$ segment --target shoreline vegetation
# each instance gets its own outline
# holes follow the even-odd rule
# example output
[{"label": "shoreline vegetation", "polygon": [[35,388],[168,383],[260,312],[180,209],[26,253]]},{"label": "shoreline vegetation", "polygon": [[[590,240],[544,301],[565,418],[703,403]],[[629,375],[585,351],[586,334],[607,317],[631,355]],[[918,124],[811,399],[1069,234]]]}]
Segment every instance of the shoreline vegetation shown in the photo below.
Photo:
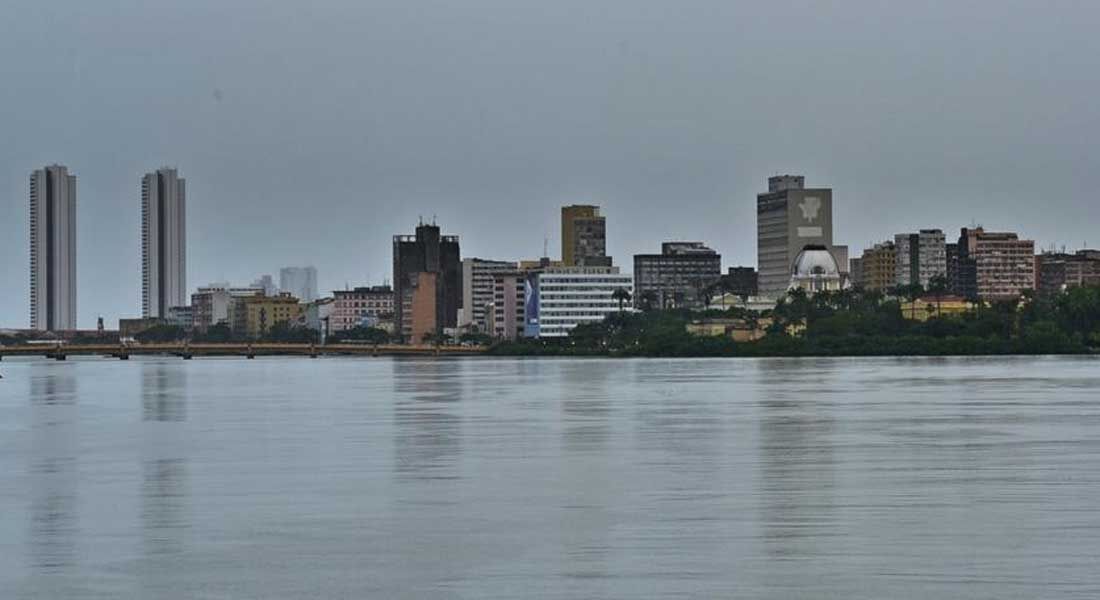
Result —
[{"label": "shoreline vegetation", "polygon": [[[696,312],[668,310],[614,313],[602,322],[582,325],[574,329],[568,337],[556,339],[527,339],[497,343],[489,349],[492,356],[711,357],[954,356],[1059,354],[1064,355],[1087,355],[1100,353],[1100,287],[1079,287],[1048,297],[1038,297],[1029,292],[1018,300],[978,303],[971,309],[954,314],[942,314],[935,308],[936,299],[924,296],[923,290],[908,289],[908,303],[929,301],[929,312],[937,314],[922,320],[905,317],[902,307],[907,298],[856,289],[807,295],[799,289],[792,292],[772,309],[759,314],[742,308]],[[736,341],[729,335],[702,335],[690,332],[691,325],[722,320],[743,322],[748,330],[759,333],[759,339]]]}]

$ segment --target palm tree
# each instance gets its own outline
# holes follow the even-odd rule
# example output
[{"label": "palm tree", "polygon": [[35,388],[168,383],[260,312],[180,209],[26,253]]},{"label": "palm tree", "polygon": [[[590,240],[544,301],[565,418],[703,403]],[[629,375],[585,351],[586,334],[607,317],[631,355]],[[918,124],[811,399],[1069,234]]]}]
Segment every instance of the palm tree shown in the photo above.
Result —
[{"label": "palm tree", "polygon": [[948,289],[948,283],[946,277],[943,275],[936,275],[929,280],[928,291],[934,295],[936,299],[936,312],[937,316],[942,316],[941,310],[942,308],[942,298]]},{"label": "palm tree", "polygon": [[620,287],[615,289],[612,294],[612,298],[618,301],[619,308],[619,312],[623,312],[623,306],[625,302],[630,301],[632,295],[624,288]]}]

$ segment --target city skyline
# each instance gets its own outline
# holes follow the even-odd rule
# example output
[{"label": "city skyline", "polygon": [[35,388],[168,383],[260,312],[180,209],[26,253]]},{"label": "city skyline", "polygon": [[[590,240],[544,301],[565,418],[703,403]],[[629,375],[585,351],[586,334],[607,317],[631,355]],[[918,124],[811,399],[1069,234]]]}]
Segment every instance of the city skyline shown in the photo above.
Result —
[{"label": "city skyline", "polygon": [[[65,164],[80,176],[78,256],[79,327],[140,313],[140,257],[135,254],[141,217],[133,210],[135,177],[162,163],[176,166],[189,177],[189,281],[251,281],[256,274],[307,261],[320,267],[321,291],[382,281],[390,275],[390,235],[431,214],[464,239],[464,256],[538,257],[547,238],[551,256],[559,255],[558,212],[563,204],[597,204],[610,216],[607,245],[618,264],[666,239],[702,240],[724,256],[724,265],[756,265],[753,200],[766,176],[793,171],[835,191],[834,238],[858,252],[897,233],[936,227],[954,236],[963,225],[1017,231],[1041,247],[1097,245],[1089,219],[1096,158],[1090,147],[1100,125],[1100,108],[1089,100],[1098,89],[1089,60],[1100,48],[1091,30],[1100,8],[1088,5],[1056,11],[1035,5],[990,12],[979,6],[908,6],[903,20],[891,6],[857,2],[828,7],[697,2],[687,7],[632,3],[629,21],[610,8],[565,1],[536,10],[498,2],[487,21],[461,6],[422,8],[391,3],[303,8],[285,1],[266,4],[262,17],[247,8],[199,0],[186,6],[136,6],[126,11],[87,11],[75,3],[14,3],[0,28],[0,52],[19,59],[0,63],[5,113],[14,114],[0,149],[0,274],[0,327],[25,327],[28,296],[26,173],[51,161]],[[201,50],[182,31],[203,32]],[[772,44],[777,23],[789,42]]]}]

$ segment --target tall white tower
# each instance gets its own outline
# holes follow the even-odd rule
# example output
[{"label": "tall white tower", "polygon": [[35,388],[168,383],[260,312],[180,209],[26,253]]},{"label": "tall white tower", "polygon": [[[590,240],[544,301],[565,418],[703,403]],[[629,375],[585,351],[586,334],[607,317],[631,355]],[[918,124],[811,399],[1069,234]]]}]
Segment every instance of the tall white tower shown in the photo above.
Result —
[{"label": "tall white tower", "polygon": [[76,177],[68,174],[67,166],[51,165],[30,174],[30,320],[32,329],[43,331],[74,330],[76,325]]},{"label": "tall white tower", "polygon": [[143,317],[167,318],[169,308],[187,305],[186,282],[186,203],[185,180],[178,176],[176,169],[163,168],[143,176],[141,185],[142,203],[142,311]]}]

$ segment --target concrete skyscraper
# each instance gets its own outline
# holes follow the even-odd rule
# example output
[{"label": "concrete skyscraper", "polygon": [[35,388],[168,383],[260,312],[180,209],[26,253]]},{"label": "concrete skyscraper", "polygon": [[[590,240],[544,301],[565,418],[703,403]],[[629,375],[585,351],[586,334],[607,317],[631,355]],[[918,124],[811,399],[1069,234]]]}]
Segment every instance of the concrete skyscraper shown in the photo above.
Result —
[{"label": "concrete skyscraper", "polygon": [[30,323],[32,329],[44,331],[73,330],[77,328],[76,273],[76,177],[68,173],[67,166],[51,165],[30,174]]},{"label": "concrete skyscraper", "polygon": [[458,310],[462,304],[462,271],[458,236],[442,235],[438,225],[419,223],[414,236],[396,234],[393,238],[393,273],[395,328],[405,341],[421,344],[426,334],[438,334],[457,325]]},{"label": "concrete skyscraper", "polygon": [[144,175],[141,183],[142,243],[142,313],[145,318],[167,318],[171,307],[187,306],[186,267],[186,199],[185,180],[178,176],[176,169],[166,167]]},{"label": "concrete skyscraper", "polygon": [[315,300],[319,297],[317,281],[317,269],[311,265],[303,267],[285,267],[280,269],[280,292],[289,293],[303,302],[307,303]]},{"label": "concrete skyscraper", "polygon": [[[757,195],[758,258],[759,294],[775,298],[785,294],[790,283],[794,260],[807,245],[825,246],[836,259],[836,250],[833,245],[832,190],[828,188],[804,188],[804,176],[782,175],[768,178],[768,192]],[[845,265],[842,269],[846,269],[847,257],[843,256]]]}]

